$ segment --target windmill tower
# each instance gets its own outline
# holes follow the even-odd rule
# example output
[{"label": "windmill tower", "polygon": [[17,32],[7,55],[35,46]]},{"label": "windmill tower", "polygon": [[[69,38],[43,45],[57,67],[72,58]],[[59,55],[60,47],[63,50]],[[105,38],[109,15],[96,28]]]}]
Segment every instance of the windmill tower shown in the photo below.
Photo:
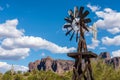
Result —
[{"label": "windmill tower", "polygon": [[97,30],[96,23],[94,23],[92,27],[89,27],[89,28],[92,32],[93,37],[96,41],[97,39]]},{"label": "windmill tower", "polygon": [[[73,70],[73,75],[72,80],[94,80],[92,72],[92,70],[90,58],[96,58],[97,56],[96,54],[90,51],[88,51],[86,41],[84,35],[85,31],[89,31],[87,24],[87,23],[91,22],[91,19],[89,18],[87,18],[87,16],[89,13],[89,11],[87,10],[84,11],[84,7],[80,7],[80,10],[78,7],[74,7],[74,11],[70,10],[68,11],[69,17],[67,17],[66,16],[65,21],[68,23],[64,25],[64,28],[68,30],[67,31],[65,35],[67,36],[71,33],[72,33],[70,38],[70,42],[74,36],[75,33],[76,35],[76,42],[78,42],[78,45],[77,52],[68,53],[67,55],[70,57],[75,59],[75,63],[73,67],[74,67]],[[92,28],[90,28],[94,30],[96,29],[95,26]],[[84,68],[82,68],[83,64],[85,65]],[[95,36],[95,40],[97,38],[96,34]],[[84,61],[84,63],[81,62]]]}]

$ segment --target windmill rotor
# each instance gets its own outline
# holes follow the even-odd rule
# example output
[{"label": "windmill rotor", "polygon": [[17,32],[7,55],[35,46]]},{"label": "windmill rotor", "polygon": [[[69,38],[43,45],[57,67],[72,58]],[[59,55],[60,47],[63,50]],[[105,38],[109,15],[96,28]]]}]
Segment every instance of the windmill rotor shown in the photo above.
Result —
[{"label": "windmill rotor", "polygon": [[[74,11],[71,10],[71,8],[68,12],[68,14],[69,16],[65,18],[65,21],[70,24],[66,24],[65,23],[64,28],[68,30],[65,35],[67,36],[68,34],[72,33],[70,38],[70,42],[74,36],[75,33],[76,35],[76,43],[80,37],[78,36],[84,36],[84,32],[87,31],[89,31],[88,26],[86,26],[86,24],[91,22],[91,19],[89,18],[87,18],[87,16],[89,13],[89,11],[88,10],[84,11],[84,7],[77,8],[79,7],[75,6],[74,9]],[[71,29],[68,29],[69,28]]]}]

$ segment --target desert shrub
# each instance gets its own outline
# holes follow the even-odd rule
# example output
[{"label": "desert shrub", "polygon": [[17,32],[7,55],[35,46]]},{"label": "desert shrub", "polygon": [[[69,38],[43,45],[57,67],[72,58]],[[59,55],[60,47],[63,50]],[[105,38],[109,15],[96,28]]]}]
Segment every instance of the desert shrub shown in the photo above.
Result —
[{"label": "desert shrub", "polygon": [[19,74],[17,74],[14,76],[14,80],[24,80],[23,76]]},{"label": "desert shrub", "polygon": [[2,80],[12,80],[12,76],[9,74],[5,74],[2,76]]}]

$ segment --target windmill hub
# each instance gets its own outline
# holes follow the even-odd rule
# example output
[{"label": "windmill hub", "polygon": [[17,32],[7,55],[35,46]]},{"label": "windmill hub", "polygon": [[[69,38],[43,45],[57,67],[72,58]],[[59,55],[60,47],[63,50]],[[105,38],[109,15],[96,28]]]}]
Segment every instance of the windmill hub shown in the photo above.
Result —
[{"label": "windmill hub", "polygon": [[75,32],[76,30],[76,33],[79,29],[79,22],[80,18],[75,18],[72,23],[72,26]]}]

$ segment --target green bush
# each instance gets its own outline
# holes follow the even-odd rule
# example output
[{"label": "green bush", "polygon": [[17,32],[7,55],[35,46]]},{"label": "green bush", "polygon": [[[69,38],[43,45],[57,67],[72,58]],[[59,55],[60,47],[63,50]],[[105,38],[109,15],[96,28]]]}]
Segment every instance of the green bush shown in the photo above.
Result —
[{"label": "green bush", "polygon": [[5,74],[2,76],[2,80],[12,80],[12,76],[9,74]]},{"label": "green bush", "polygon": [[14,80],[24,80],[23,76],[19,74],[17,74],[14,76]]}]

